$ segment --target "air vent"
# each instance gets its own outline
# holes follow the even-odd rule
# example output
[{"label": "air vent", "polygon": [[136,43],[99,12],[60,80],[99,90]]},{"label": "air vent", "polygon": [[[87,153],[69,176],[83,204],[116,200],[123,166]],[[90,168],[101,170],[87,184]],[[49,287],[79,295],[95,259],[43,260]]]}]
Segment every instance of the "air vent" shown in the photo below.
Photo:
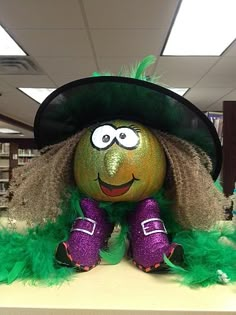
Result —
[{"label": "air vent", "polygon": [[0,75],[38,75],[43,74],[43,72],[37,64],[33,61],[31,57],[27,56],[0,56]]}]

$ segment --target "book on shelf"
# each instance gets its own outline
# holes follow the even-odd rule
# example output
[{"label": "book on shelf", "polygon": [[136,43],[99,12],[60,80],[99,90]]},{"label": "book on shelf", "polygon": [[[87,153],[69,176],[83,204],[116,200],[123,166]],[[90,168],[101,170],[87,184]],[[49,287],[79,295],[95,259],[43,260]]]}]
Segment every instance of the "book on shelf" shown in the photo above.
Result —
[{"label": "book on shelf", "polygon": [[10,144],[8,143],[0,143],[0,156],[9,156],[10,148]]},{"label": "book on shelf", "polygon": [[17,145],[13,145],[13,150],[11,150],[11,147],[12,143],[11,142],[7,143],[0,143],[0,210],[6,208],[5,203],[6,205],[6,200],[8,197],[8,193],[9,183],[13,168],[19,166],[24,165],[30,162],[34,157],[39,155],[39,151],[34,149],[26,149],[18,148]]},{"label": "book on shelf", "polygon": [[19,166],[24,165],[28,163],[32,160],[32,158],[36,157],[40,155],[39,151],[34,149],[18,149],[18,164]]},{"label": "book on shelf", "polygon": [[9,180],[9,169],[6,169],[6,172],[5,169],[1,169],[0,167],[0,180],[7,181],[5,180]]},{"label": "book on shelf", "polygon": [[8,182],[1,182],[0,180],[0,193],[3,194],[7,192],[8,186]]},{"label": "book on shelf", "polygon": [[24,156],[26,157],[18,157],[18,165],[24,165],[30,162],[31,161],[33,160],[29,157]]},{"label": "book on shelf", "polygon": [[39,154],[37,150],[31,149],[18,149],[18,157],[34,157],[38,155]]}]

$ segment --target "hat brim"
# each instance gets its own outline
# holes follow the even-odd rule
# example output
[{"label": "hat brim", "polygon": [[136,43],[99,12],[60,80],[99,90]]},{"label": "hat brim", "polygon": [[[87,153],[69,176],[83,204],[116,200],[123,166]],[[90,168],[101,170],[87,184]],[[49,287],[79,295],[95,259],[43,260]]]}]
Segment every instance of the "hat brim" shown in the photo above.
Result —
[{"label": "hat brim", "polygon": [[137,121],[151,127],[176,136],[188,141],[198,146],[208,154],[212,161],[213,165],[212,177],[216,180],[220,171],[222,160],[222,153],[221,146],[218,135],[213,125],[207,117],[196,107],[190,102],[183,97],[161,86],[145,81],[125,77],[105,76],[81,79],[71,82],[57,89],[46,98],[39,108],[35,118],[34,127],[35,139],[39,149],[49,145],[61,142],[79,131],[95,123],[107,121],[120,118],[121,119]]}]

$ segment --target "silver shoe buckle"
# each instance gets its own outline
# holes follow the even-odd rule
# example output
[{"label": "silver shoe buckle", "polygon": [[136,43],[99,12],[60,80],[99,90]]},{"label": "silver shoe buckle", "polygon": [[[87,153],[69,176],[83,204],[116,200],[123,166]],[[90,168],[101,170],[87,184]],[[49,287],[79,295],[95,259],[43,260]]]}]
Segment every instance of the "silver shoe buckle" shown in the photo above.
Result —
[{"label": "silver shoe buckle", "polygon": [[73,226],[70,232],[79,231],[92,236],[94,234],[97,223],[92,219],[85,217],[78,217],[76,220],[76,221],[79,220],[87,221],[91,223],[92,224],[91,229],[91,230],[80,228],[73,228]]},{"label": "silver shoe buckle", "polygon": [[[167,231],[164,224],[162,220],[158,218],[151,218],[146,220],[145,220],[141,222],[142,229],[145,236],[146,236],[157,233],[163,233],[167,234]],[[149,225],[145,225],[151,222],[157,222],[155,221],[161,222],[163,226],[163,229],[155,229],[155,223],[153,229],[152,226]]]}]

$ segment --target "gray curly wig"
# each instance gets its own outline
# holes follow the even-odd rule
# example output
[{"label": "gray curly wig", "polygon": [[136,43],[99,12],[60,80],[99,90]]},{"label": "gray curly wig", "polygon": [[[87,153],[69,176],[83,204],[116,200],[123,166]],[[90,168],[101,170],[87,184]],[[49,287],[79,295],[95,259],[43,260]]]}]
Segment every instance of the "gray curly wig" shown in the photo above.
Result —
[{"label": "gray curly wig", "polygon": [[[211,177],[212,164],[210,158],[198,147],[172,135],[153,130],[153,132],[163,146],[168,161],[169,167],[167,179],[167,190],[174,201],[174,212],[176,220],[184,228],[208,229],[219,220],[224,219],[224,207],[229,206],[229,202],[222,193],[217,190]],[[14,219],[27,221],[29,224],[42,223],[47,219],[55,220],[61,212],[60,205],[62,196],[68,186],[75,186],[75,182],[73,176],[73,161],[75,149],[84,131],[81,131],[65,141],[46,148],[42,154],[27,165],[16,169],[10,187],[9,192],[13,196],[9,206],[9,216]]]}]

